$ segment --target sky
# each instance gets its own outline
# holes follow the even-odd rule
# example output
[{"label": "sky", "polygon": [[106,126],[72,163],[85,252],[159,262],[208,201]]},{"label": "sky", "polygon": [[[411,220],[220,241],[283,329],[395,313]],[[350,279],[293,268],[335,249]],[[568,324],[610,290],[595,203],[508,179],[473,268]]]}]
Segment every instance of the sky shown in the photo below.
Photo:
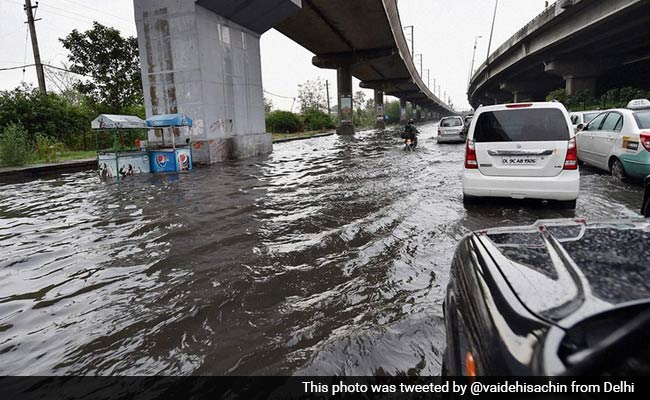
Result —
[{"label": "sky", "polygon": [[[398,4],[403,26],[414,25],[415,53],[423,55],[424,81],[427,82],[428,68],[432,87],[434,80],[451,99],[457,110],[469,109],[466,93],[475,38],[480,35],[476,52],[475,70],[486,58],[495,0],[399,0]],[[65,36],[74,29],[82,31],[90,28],[94,20],[119,29],[124,35],[135,36],[136,31],[133,13],[133,0],[39,0],[37,30],[42,63],[58,66],[67,61],[67,54],[57,39]],[[297,97],[298,86],[308,80],[320,79],[329,81],[332,101],[336,99],[336,72],[332,70],[320,70],[311,64],[313,54],[272,29],[261,38],[263,82],[265,91],[276,109],[299,109],[291,98]],[[28,40],[22,0],[0,0],[0,69],[33,63],[31,44]],[[544,9],[545,0],[499,0],[492,43],[492,52]],[[0,71],[0,90],[14,89],[24,81],[37,86],[35,68],[28,68],[25,73],[20,69],[12,71]],[[355,91],[360,89],[355,79]],[[369,97],[373,92],[367,91]]]}]

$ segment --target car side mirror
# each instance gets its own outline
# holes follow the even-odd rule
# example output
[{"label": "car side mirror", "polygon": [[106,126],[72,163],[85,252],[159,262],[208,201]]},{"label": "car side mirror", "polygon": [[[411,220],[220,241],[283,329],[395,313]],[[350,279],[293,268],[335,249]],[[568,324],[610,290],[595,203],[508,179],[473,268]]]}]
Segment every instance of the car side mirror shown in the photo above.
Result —
[{"label": "car side mirror", "polygon": [[577,132],[579,132],[583,130],[584,129],[584,125],[583,124],[579,124],[577,127]]}]

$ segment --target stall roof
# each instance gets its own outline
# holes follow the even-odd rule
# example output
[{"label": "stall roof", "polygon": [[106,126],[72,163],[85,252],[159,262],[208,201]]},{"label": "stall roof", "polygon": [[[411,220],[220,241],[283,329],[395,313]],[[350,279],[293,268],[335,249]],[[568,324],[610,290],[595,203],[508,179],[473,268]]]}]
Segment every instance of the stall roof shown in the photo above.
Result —
[{"label": "stall roof", "polygon": [[166,114],[162,115],[155,115],[149,118],[146,122],[149,127],[159,127],[182,126],[187,126],[192,127],[193,123],[192,119],[183,114]]},{"label": "stall roof", "polygon": [[148,124],[137,116],[102,114],[92,121],[91,125],[92,129],[146,129]]}]

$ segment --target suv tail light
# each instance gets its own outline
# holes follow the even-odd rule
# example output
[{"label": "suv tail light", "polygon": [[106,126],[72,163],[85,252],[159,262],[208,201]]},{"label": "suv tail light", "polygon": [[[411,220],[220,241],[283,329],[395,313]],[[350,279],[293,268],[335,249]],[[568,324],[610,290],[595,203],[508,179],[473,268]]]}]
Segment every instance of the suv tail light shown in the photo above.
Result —
[{"label": "suv tail light", "polygon": [[642,132],[640,135],[640,140],[644,148],[648,151],[650,151],[650,133],[648,132]]},{"label": "suv tail light", "polygon": [[507,103],[506,108],[512,109],[523,108],[527,108],[533,106],[533,104],[531,103],[520,103],[516,104],[508,104]]},{"label": "suv tail light", "polygon": [[578,159],[577,146],[575,137],[569,140],[568,144],[567,153],[564,165],[564,170],[578,170]]},{"label": "suv tail light", "polygon": [[465,169],[478,169],[478,165],[476,152],[474,140],[468,139],[466,140],[466,146]]}]

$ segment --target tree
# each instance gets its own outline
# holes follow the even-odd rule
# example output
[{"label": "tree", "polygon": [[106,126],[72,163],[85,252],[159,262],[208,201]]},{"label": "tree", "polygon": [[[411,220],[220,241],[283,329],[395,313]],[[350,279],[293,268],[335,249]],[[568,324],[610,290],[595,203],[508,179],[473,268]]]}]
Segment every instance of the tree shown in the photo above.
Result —
[{"label": "tree", "polygon": [[71,71],[89,78],[77,83],[78,90],[89,97],[96,103],[102,106],[106,112],[119,113],[122,108],[143,102],[143,96],[137,39],[133,37],[124,38],[118,30],[94,22],[92,29],[82,33],[75,29],[65,38],[60,40],[63,45],[70,53],[68,57]]},{"label": "tree", "polygon": [[298,98],[301,108],[301,113],[305,114],[310,111],[327,111],[327,99],[325,85],[321,78],[319,78],[313,81],[309,80],[299,86],[298,94]]},{"label": "tree", "polygon": [[263,98],[264,103],[265,115],[268,116],[271,112],[273,108],[273,104],[271,99],[268,99],[265,95]]}]

